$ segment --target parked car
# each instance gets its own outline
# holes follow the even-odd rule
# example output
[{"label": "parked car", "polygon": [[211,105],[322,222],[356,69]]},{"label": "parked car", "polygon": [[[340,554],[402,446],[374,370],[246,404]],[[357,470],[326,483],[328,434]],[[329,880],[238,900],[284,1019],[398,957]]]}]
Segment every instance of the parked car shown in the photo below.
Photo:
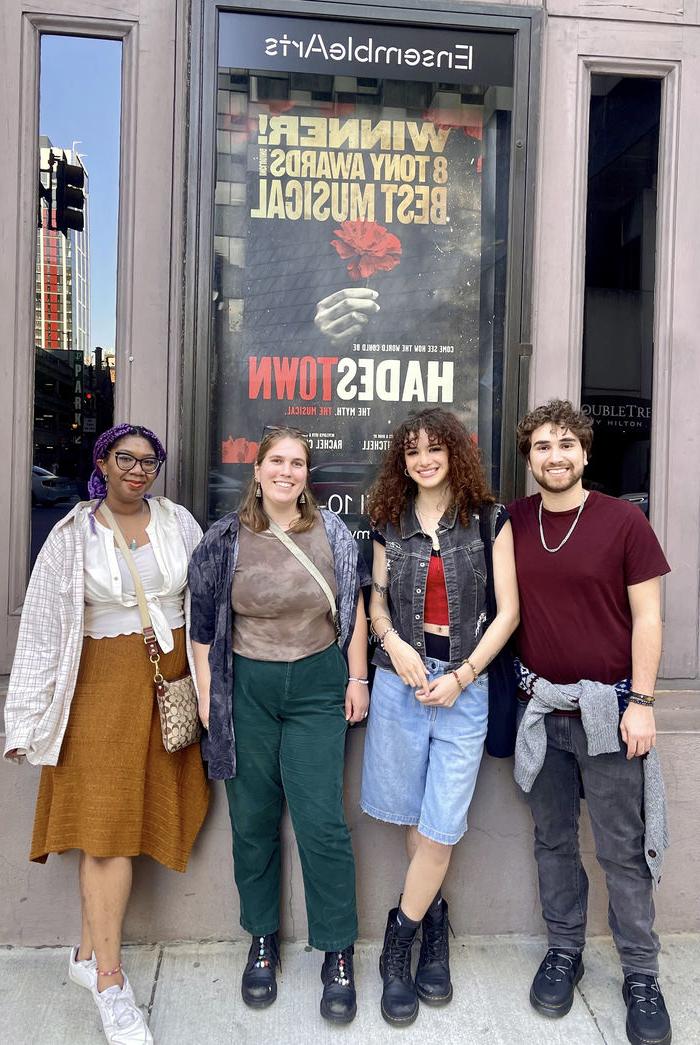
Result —
[{"label": "parked car", "polygon": [[80,500],[80,486],[76,480],[59,476],[41,467],[32,465],[31,481],[32,501],[33,505],[49,506],[61,503],[68,503],[73,504]]},{"label": "parked car", "polygon": [[635,492],[621,495],[620,498],[628,501],[637,505],[644,514],[645,516],[649,516],[649,492]]},{"label": "parked car", "polygon": [[211,520],[218,519],[238,507],[243,492],[249,480],[250,466],[246,466],[242,475],[231,474],[231,470],[221,471],[212,469],[209,473],[208,485],[209,489],[209,515]]}]

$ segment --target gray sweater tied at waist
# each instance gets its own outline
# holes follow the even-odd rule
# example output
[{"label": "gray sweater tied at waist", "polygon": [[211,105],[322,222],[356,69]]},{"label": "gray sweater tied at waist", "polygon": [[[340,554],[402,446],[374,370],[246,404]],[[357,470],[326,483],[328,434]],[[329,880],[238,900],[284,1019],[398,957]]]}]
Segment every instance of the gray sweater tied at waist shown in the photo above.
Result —
[{"label": "gray sweater tied at waist", "polygon": [[[618,694],[614,686],[586,680],[566,685],[554,684],[522,667],[521,674],[531,695],[521,721],[516,738],[514,775],[516,781],[524,792],[529,793],[544,762],[547,746],[545,715],[555,710],[580,711],[582,725],[587,738],[588,754],[592,756],[620,750]],[[660,881],[664,850],[669,846],[667,814],[665,790],[658,751],[654,746],[643,760],[644,786],[645,858],[655,885]]]}]

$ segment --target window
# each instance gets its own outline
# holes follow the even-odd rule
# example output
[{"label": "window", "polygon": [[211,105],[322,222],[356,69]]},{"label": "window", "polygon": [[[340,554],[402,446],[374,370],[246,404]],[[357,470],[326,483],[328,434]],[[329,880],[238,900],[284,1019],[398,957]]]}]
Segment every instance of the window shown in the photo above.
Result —
[{"label": "window", "polygon": [[[31,555],[32,564],[49,530],[68,509],[87,493],[87,480],[92,469],[91,448],[96,432],[111,426],[113,414],[113,377],[100,345],[114,345],[116,302],[116,250],[118,194],[121,69],[121,42],[47,34],[41,40],[40,115],[40,176],[43,187],[37,243],[34,343],[34,399]],[[65,233],[56,227],[56,164],[61,160],[84,168],[84,229],[68,228]],[[92,393],[89,409],[83,394],[89,389]]]},{"label": "window", "polygon": [[582,403],[594,422],[595,436],[587,477],[589,487],[634,501],[648,514],[649,506],[654,345],[653,338],[656,231],[656,201],[661,95],[661,81],[652,78],[593,75],[591,80],[583,356]]}]

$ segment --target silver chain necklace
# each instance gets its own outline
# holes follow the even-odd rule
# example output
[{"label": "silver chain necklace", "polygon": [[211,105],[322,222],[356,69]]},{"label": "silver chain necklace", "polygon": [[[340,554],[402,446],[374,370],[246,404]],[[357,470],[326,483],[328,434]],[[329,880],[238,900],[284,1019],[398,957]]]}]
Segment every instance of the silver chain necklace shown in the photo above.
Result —
[{"label": "silver chain necklace", "polygon": [[543,508],[542,498],[540,501],[538,512],[540,538],[543,549],[547,552],[553,554],[559,551],[566,543],[572,535],[582,513],[588,495],[584,492],[583,499],[571,526],[561,542],[554,548],[550,548],[546,543],[543,528],[542,516]]}]

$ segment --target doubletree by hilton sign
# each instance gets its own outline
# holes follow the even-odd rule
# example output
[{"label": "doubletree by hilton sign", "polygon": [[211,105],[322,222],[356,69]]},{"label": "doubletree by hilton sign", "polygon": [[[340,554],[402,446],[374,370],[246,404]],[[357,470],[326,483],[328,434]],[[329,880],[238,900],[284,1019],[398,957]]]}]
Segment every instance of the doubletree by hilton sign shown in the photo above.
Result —
[{"label": "doubletree by hilton sign", "polygon": [[238,68],[406,79],[460,83],[481,83],[512,86],[512,40],[503,34],[467,30],[429,29],[404,26],[339,22],[301,18],[285,18],[247,14],[223,16],[220,21],[219,65]]}]

